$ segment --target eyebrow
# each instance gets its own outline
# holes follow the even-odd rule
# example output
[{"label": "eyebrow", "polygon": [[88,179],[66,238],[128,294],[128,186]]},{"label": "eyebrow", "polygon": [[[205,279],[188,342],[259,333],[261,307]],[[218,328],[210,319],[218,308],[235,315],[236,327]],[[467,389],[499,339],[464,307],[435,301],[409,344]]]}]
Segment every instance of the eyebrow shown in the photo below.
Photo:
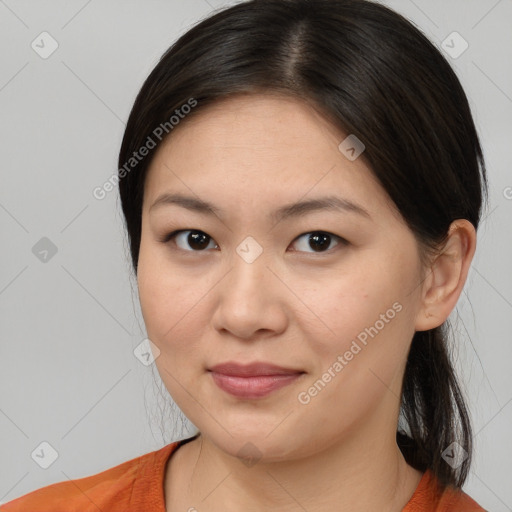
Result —
[{"label": "eyebrow", "polygon": [[[295,217],[300,217],[312,212],[326,210],[353,213],[371,219],[369,212],[363,207],[347,199],[334,196],[324,196],[285,205],[271,212],[268,216],[275,222],[279,222],[288,218]],[[150,212],[157,207],[161,207],[165,205],[176,205],[198,213],[209,215],[223,216],[223,210],[206,201],[197,198],[176,193],[164,193],[155,200],[149,209]]]}]

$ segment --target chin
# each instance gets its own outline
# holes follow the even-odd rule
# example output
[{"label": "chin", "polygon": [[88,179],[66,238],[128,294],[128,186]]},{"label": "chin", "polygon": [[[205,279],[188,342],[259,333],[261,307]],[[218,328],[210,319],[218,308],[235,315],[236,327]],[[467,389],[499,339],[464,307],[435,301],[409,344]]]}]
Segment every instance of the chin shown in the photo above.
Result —
[{"label": "chin", "polygon": [[306,447],[301,445],[300,441],[284,430],[280,434],[272,433],[269,437],[268,430],[257,430],[248,428],[241,432],[231,432],[231,436],[223,430],[221,435],[205,436],[219,449],[225,453],[238,458],[249,467],[258,462],[263,462],[268,463],[289,460],[300,457]]}]

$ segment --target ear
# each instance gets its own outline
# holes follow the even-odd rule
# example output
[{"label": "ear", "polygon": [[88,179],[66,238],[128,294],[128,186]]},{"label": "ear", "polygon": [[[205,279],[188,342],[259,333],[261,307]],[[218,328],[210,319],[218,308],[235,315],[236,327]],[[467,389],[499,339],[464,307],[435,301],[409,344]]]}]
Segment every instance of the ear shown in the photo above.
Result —
[{"label": "ear", "polygon": [[459,219],[452,222],[449,229],[447,240],[439,255],[434,259],[430,269],[427,269],[427,276],[423,284],[422,293],[422,301],[416,319],[415,331],[424,331],[440,326],[448,317],[456,304],[464,286],[472,259],[476,248],[476,232],[472,223],[465,219]]}]

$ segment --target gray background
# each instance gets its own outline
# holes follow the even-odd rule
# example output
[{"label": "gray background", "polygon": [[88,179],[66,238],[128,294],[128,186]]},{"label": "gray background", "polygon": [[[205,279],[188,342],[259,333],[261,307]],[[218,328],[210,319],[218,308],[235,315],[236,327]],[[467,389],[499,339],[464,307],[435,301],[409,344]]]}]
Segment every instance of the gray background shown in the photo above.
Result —
[{"label": "gray background", "polygon": [[[227,3],[213,0],[123,1],[46,1],[0,0],[0,130],[1,152],[0,222],[2,238],[0,257],[0,504],[50,483],[94,474],[187,435],[188,423],[182,431],[172,411],[164,408],[168,395],[152,366],[143,366],[132,351],[146,337],[130,269],[117,192],[111,192],[100,202],[91,193],[114,173],[125,121],[141,84],[167,47],[195,22]],[[469,97],[487,161],[490,183],[490,204],[479,232],[478,248],[463,295],[452,317],[457,337],[457,368],[468,391],[475,432],[476,460],[465,490],[491,512],[512,511],[511,460],[512,392],[510,362],[512,358],[512,279],[509,266],[512,259],[511,216],[512,212],[511,133],[512,93],[512,0],[395,0],[383,2],[410,18],[438,47],[455,30],[470,44],[458,58],[449,57]],[[30,455],[45,440],[58,452],[58,457],[48,469],[42,469]],[[46,30],[60,46],[45,60],[30,45]],[[43,262],[32,252],[35,245],[46,236],[58,249]]]}]

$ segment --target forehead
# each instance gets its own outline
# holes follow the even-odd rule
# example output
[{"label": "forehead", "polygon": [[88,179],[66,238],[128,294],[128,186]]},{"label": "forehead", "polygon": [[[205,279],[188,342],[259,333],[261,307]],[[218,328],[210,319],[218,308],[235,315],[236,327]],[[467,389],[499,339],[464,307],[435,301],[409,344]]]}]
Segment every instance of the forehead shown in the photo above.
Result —
[{"label": "forehead", "polygon": [[312,147],[297,146],[296,141],[309,140],[311,146],[321,144],[317,149],[321,150],[326,137],[335,142],[343,136],[343,132],[329,123],[319,110],[305,100],[276,93],[266,94],[239,94],[219,100],[195,112],[173,131],[167,142],[172,145],[179,140],[180,136],[197,136],[203,144],[210,144],[214,147],[233,148],[237,145],[241,147],[283,150],[290,146],[300,153]]},{"label": "forehead", "polygon": [[144,199],[145,206],[164,190],[191,192],[200,197],[215,194],[219,201],[259,199],[261,207],[266,201],[273,204],[296,200],[307,195],[341,192],[346,197],[368,204],[368,210],[375,210],[376,206],[389,207],[387,196],[362,157],[350,162],[337,146],[349,135],[330,122],[308,103],[299,99],[277,95],[259,95],[251,94],[228,98],[206,107],[180,123],[159,147],[150,167],[146,179]]}]

